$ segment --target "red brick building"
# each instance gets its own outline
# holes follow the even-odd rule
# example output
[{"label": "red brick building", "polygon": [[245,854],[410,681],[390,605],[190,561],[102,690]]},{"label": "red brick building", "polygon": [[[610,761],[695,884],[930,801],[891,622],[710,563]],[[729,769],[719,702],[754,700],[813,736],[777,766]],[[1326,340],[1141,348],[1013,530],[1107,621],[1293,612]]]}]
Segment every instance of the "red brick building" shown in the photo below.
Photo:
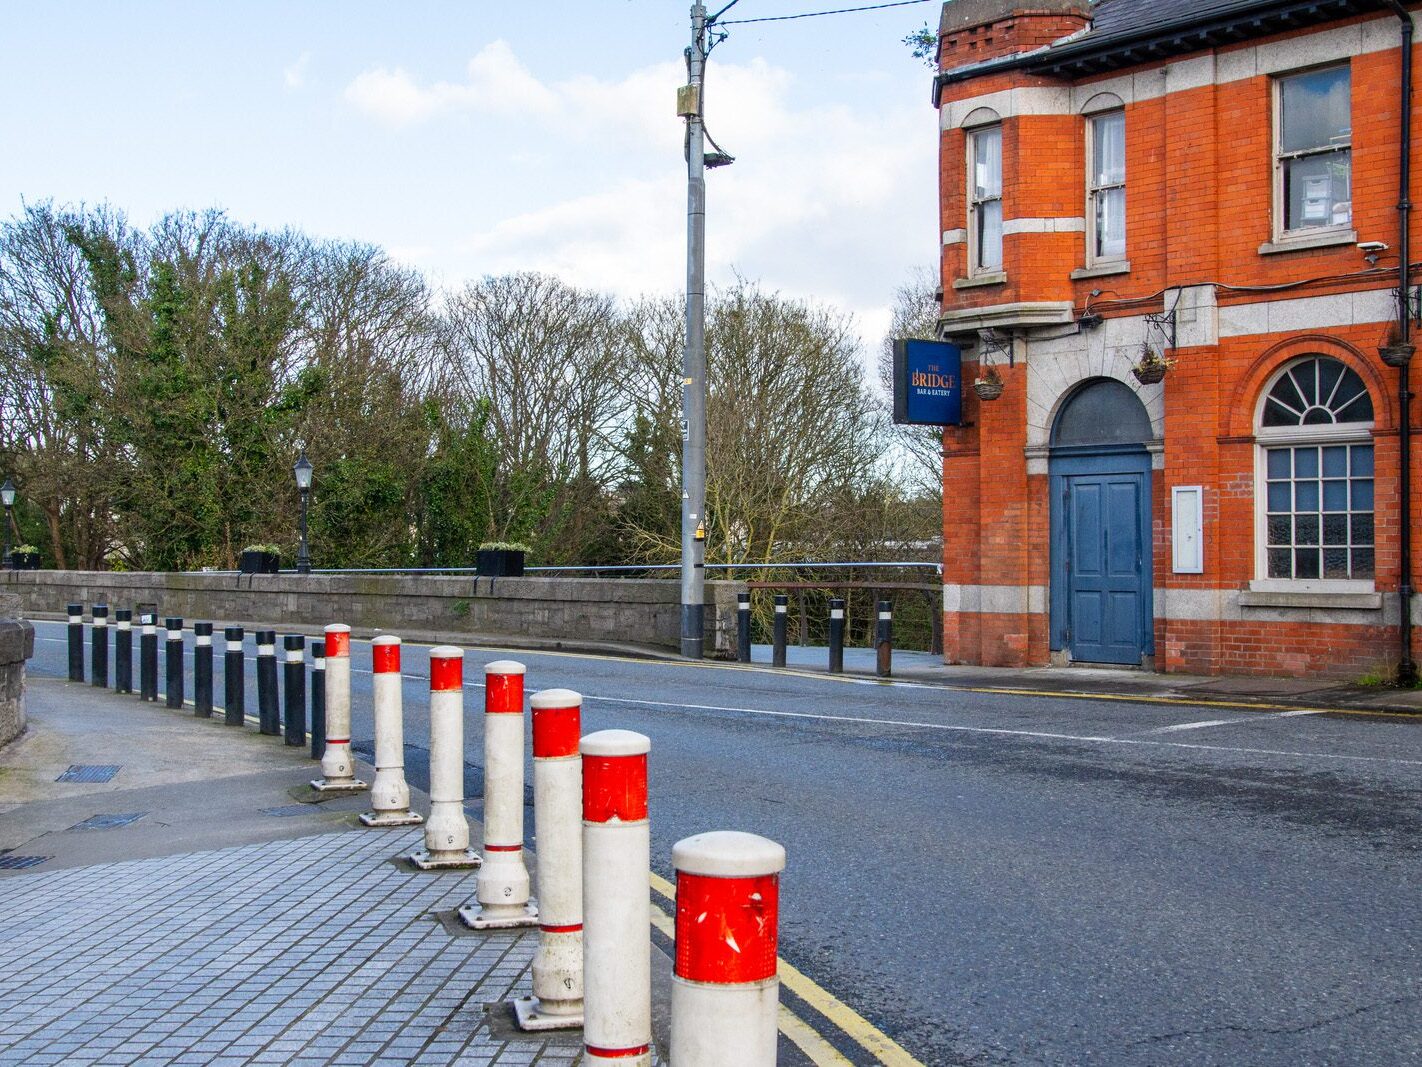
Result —
[{"label": "red brick building", "polygon": [[1404,359],[1419,303],[1403,264],[1407,211],[1398,207],[1408,109],[1402,55],[1414,18],[1402,5],[1335,0],[1021,0],[953,0],[943,6],[935,97],[941,127],[942,336],[963,346],[964,379],[1001,378],[1000,397],[965,396],[964,425],[944,431],[945,653],[948,661],[1000,665],[1093,662],[1202,673],[1391,674],[1416,654],[1401,605],[1413,604],[1404,558],[1418,551],[1401,475],[1404,450],[1416,477],[1418,458],[1401,427],[1407,370],[1385,363]]}]

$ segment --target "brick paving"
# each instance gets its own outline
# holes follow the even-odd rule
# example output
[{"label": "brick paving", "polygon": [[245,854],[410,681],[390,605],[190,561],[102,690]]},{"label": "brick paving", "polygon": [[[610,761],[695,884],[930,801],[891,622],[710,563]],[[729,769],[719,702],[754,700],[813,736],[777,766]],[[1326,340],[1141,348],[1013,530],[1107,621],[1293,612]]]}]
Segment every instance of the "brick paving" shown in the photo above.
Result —
[{"label": "brick paving", "polygon": [[569,1065],[581,1058],[581,1031],[530,1039],[512,1030],[499,1003],[528,992],[536,931],[452,935],[433,915],[473,900],[473,875],[414,873],[388,861],[421,841],[420,831],[332,833],[195,853],[11,876],[0,893],[0,1064],[292,1064]]}]

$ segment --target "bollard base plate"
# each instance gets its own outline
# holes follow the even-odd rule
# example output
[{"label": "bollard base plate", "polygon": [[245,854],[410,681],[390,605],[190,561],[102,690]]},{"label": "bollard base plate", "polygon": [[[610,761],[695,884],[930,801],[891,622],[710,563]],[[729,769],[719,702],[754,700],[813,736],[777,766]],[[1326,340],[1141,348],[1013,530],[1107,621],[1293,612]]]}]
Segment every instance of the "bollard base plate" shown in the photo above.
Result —
[{"label": "bollard base plate", "polygon": [[422,824],[425,820],[420,814],[408,810],[404,811],[373,811],[360,814],[359,819],[361,823],[368,827],[397,827]]},{"label": "bollard base plate", "polygon": [[459,908],[458,913],[461,920],[469,928],[481,930],[512,929],[538,926],[538,909],[536,901],[530,900],[524,907],[522,913],[505,917],[490,917],[485,915],[482,905],[467,905]]},{"label": "bollard base plate", "polygon": [[479,868],[482,864],[482,858],[474,849],[466,849],[462,853],[432,854],[426,849],[421,848],[408,855],[408,861],[421,870],[447,870]]},{"label": "bollard base plate", "polygon": [[319,792],[352,792],[363,791],[369,788],[368,784],[358,779],[331,781],[324,779],[310,781],[311,788]]},{"label": "bollard base plate", "polygon": [[512,1003],[517,1023],[520,1029],[526,1031],[546,1031],[550,1030],[582,1028],[584,1021],[583,1011],[566,1014],[548,1014],[539,1011],[539,1001],[534,997],[516,998]]}]

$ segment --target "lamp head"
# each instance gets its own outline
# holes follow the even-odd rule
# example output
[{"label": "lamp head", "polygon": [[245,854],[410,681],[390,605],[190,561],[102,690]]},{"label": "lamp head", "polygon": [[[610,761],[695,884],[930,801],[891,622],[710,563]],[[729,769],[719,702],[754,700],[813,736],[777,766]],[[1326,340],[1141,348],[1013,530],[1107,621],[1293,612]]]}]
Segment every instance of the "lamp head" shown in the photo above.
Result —
[{"label": "lamp head", "polygon": [[3,501],[4,507],[12,507],[16,498],[16,489],[11,480],[7,477],[4,483],[0,488],[0,501]]},{"label": "lamp head", "polygon": [[303,491],[309,490],[312,484],[313,468],[303,451],[293,468],[293,471],[298,488]]}]

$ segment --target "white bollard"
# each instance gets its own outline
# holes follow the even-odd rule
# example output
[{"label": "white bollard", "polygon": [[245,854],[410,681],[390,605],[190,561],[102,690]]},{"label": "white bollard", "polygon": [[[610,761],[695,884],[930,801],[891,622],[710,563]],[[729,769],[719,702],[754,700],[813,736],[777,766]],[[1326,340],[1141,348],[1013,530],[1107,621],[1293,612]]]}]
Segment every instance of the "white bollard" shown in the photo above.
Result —
[{"label": "white bollard", "polygon": [[513,1001],[519,1028],[532,1032],[583,1026],[583,943],[581,799],[582,767],[579,751],[581,696],[572,690],[554,689],[533,694],[532,700],[534,816],[538,855],[537,880],[540,915],[540,939],[532,965],[532,996]]},{"label": "white bollard", "polygon": [[410,810],[410,791],[404,775],[403,714],[400,638],[383,634],[372,641],[373,691],[376,772],[371,791],[373,811],[360,815],[360,821],[368,827],[390,827],[420,824],[424,821],[422,816]]},{"label": "white bollard", "polygon": [[675,959],[672,982],[670,1061],[677,1067],[774,1067],[777,1057],[779,1011],[777,965],[779,874],[786,862],[784,847],[758,835],[720,830],[683,839],[673,847],[676,887]]},{"label": "white bollard", "polygon": [[481,862],[480,856],[469,847],[469,831],[464,809],[463,775],[464,771],[463,746],[463,650],[450,646],[440,646],[430,650],[430,788],[431,808],[425,831],[425,846],[408,857],[414,865],[425,870],[478,868]]},{"label": "white bollard", "polygon": [[485,665],[484,767],[485,777],[483,860],[476,891],[477,905],[461,907],[458,914],[465,925],[475,929],[505,929],[538,925],[538,906],[530,900],[530,879],[523,855],[525,726],[523,713],[525,666],[519,662],[500,660]]},{"label": "white bollard", "polygon": [[583,762],[584,1026],[585,1064],[614,1064],[620,1067],[650,1067],[652,1060],[650,969],[650,843],[647,798],[647,769],[650,740],[643,735],[625,730],[605,730],[583,737],[580,746]]},{"label": "white bollard", "polygon": [[323,778],[310,783],[318,791],[353,791],[366,789],[368,784],[355,778],[355,765],[351,747],[350,647],[350,626],[332,623],[325,628],[326,657],[327,661],[326,721],[327,733],[326,746],[321,762]]}]

